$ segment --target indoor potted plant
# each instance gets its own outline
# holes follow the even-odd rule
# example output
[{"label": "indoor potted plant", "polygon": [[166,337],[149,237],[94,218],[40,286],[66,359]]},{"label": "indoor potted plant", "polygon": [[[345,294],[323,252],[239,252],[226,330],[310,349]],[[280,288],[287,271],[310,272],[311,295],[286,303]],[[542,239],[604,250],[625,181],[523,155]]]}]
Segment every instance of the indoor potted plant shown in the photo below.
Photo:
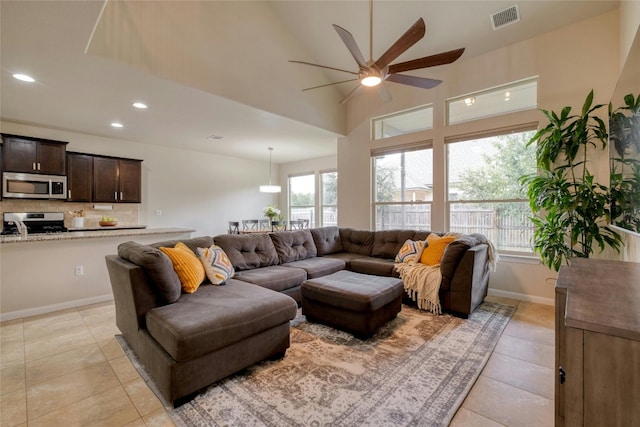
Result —
[{"label": "indoor potted plant", "polygon": [[549,123],[534,135],[528,144],[536,144],[537,174],[521,177],[521,183],[527,187],[527,194],[533,214],[532,221],[534,225],[533,249],[540,254],[543,264],[557,271],[563,263],[574,257],[589,257],[593,252],[595,243],[602,251],[607,245],[619,252],[621,243],[621,236],[610,227],[610,190],[606,185],[596,182],[589,169],[588,151],[593,150],[606,150],[608,136],[605,122],[593,113],[604,105],[593,105],[593,89],[587,97],[579,115],[571,115],[571,107],[564,107],[559,114],[553,111],[541,110]]}]

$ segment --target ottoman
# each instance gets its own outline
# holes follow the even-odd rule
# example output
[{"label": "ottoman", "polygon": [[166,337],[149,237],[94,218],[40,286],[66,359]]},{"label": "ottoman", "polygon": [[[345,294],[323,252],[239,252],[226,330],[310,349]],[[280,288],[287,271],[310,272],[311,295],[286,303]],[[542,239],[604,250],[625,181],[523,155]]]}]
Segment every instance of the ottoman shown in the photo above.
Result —
[{"label": "ottoman", "polygon": [[301,286],[302,302],[302,312],[309,321],[323,323],[353,333],[356,337],[366,338],[373,334],[379,327],[395,317],[400,311],[404,289],[402,281],[398,278],[369,275],[342,270],[332,274],[304,281]]}]

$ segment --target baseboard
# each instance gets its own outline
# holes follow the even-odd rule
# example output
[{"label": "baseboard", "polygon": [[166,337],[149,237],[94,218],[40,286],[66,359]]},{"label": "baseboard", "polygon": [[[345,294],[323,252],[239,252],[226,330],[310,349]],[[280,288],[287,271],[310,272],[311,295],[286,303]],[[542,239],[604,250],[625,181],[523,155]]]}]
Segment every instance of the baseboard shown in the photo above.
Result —
[{"label": "baseboard", "polygon": [[0,321],[4,321],[11,320],[39,315],[72,308],[114,300],[112,294],[98,296],[89,298],[70,301],[62,303],[44,306],[21,310],[0,314]]},{"label": "baseboard", "polygon": [[525,294],[507,291],[496,289],[488,288],[488,295],[492,295],[502,297],[516,299],[523,301],[553,306],[555,305],[555,300],[552,298],[543,297]]}]

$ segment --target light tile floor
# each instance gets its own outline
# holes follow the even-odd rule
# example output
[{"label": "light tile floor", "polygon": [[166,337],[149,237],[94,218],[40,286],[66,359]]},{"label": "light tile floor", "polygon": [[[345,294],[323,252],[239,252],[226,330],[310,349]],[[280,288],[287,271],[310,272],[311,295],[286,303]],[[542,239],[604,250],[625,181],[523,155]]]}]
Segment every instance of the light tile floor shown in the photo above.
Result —
[{"label": "light tile floor", "polygon": [[[162,405],[135,370],[113,336],[119,332],[115,325],[114,303],[102,303],[40,316],[3,322],[0,327],[0,426],[170,426],[174,425]],[[554,308],[544,305],[519,302],[517,311],[505,330],[487,365],[453,420],[451,426],[553,426]]]}]

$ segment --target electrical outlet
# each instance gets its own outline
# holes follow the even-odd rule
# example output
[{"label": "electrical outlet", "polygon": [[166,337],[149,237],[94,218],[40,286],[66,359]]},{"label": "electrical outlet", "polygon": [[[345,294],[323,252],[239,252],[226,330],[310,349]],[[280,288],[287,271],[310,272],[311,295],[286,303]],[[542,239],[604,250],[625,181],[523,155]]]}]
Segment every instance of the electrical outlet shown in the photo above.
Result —
[{"label": "electrical outlet", "polygon": [[76,265],[75,268],[75,275],[78,276],[82,275],[84,274],[84,270],[82,265]]},{"label": "electrical outlet", "polygon": [[162,210],[156,210],[155,212],[155,216],[161,216],[162,214]]}]

